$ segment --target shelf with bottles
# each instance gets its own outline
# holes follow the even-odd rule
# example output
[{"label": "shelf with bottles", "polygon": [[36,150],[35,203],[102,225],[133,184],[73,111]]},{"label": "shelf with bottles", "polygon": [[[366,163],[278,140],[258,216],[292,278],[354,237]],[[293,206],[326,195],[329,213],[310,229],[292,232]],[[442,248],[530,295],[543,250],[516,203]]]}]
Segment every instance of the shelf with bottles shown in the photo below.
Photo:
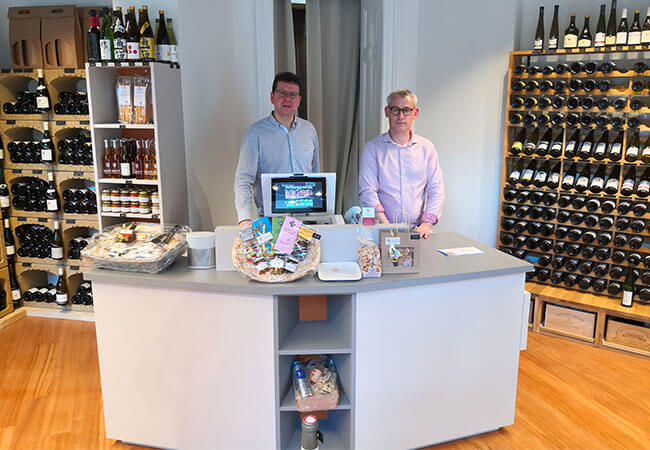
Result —
[{"label": "shelf with bottles", "polygon": [[[9,215],[15,217],[33,217],[56,218],[60,209],[60,201],[56,204],[53,199],[49,199],[48,189],[52,187],[56,190],[56,186],[54,182],[54,173],[46,171],[38,170],[11,169],[4,171],[5,179],[9,189],[11,202],[9,210]],[[57,192],[55,196],[59,196]]]},{"label": "shelf with bottles", "polygon": [[57,172],[55,176],[57,191],[60,198],[60,213],[62,218],[67,219],[90,220],[95,217],[98,211],[97,197],[94,179],[94,174],[75,172]]},{"label": "shelf with bottles", "polygon": [[[44,70],[40,69],[35,71],[26,71],[20,72],[12,71],[0,73],[0,105],[2,105],[2,110],[0,113],[0,117],[7,120],[43,120],[47,119],[47,110],[39,110],[37,102],[37,90],[41,92],[46,85],[43,77],[43,84],[39,83],[39,73],[42,74]],[[41,100],[41,106],[46,106],[44,105]]]},{"label": "shelf with bottles", "polygon": [[88,239],[98,232],[98,225],[96,221],[78,221],[73,224],[68,224],[64,221],[62,224],[63,245],[64,259],[66,263],[71,265],[88,266],[88,264],[82,259],[81,252],[88,244]]},{"label": "shelf with bottles", "polygon": [[0,317],[3,317],[9,314],[14,310],[12,298],[12,290],[10,285],[9,276],[9,270],[7,266],[0,267]]},{"label": "shelf with bottles", "polygon": [[[11,217],[9,220],[11,230],[13,234],[13,243],[15,247],[16,260],[19,262],[46,263],[55,263],[63,261],[63,254],[62,241],[57,249],[54,243],[55,219],[41,218]],[[58,240],[61,240],[61,227],[59,222]]]},{"label": "shelf with bottles", "polygon": [[53,120],[88,120],[89,114],[85,73],[84,69],[57,69],[45,71],[45,79],[47,84],[52,105],[51,108],[51,116]]},{"label": "shelf with bottles", "polygon": [[[47,170],[49,166],[42,159],[42,149],[47,150],[47,141],[44,142],[44,129],[49,127],[49,122],[43,121],[28,120],[30,121],[6,121],[0,125],[0,132],[5,151],[4,169],[24,169]],[[52,145],[50,136],[49,147],[53,146]]]},{"label": "shelf with bottles", "polygon": [[92,142],[90,132],[90,126],[88,121],[74,121],[68,120],[62,121],[50,122],[50,127],[52,138],[54,144],[55,168],[62,171],[81,172],[94,172]]}]

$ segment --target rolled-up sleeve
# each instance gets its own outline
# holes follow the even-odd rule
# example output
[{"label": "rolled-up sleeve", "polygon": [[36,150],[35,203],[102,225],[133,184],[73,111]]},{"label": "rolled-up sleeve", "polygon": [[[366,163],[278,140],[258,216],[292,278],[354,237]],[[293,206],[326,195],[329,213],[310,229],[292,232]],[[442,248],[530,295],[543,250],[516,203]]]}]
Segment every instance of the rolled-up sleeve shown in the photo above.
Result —
[{"label": "rolled-up sleeve", "polygon": [[377,147],[370,142],[364,145],[361,156],[359,172],[359,199],[364,207],[373,207],[378,212],[384,212],[384,208],[381,203],[378,196],[379,184],[379,178],[377,162]]},{"label": "rolled-up sleeve", "polygon": [[238,164],[235,175],[234,187],[235,199],[235,205],[237,212],[239,223],[243,220],[251,219],[253,191],[253,185],[256,179],[259,161],[259,137],[249,130],[244,137],[241,144]]},{"label": "rolled-up sleeve", "polygon": [[429,223],[436,224],[440,219],[445,197],[445,191],[443,174],[439,162],[438,152],[434,148],[429,158],[428,165],[428,174],[426,190],[427,198],[426,204],[420,219],[420,223]]}]

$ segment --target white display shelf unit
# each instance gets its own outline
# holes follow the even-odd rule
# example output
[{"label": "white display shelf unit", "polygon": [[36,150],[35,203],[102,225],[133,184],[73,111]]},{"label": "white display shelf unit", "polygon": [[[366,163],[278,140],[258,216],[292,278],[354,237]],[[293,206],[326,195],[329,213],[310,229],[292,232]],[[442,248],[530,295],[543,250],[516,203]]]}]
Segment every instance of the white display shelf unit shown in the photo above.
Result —
[{"label": "white display shelf unit", "polygon": [[277,411],[276,415],[277,449],[292,449],[300,447],[301,429],[301,418],[297,408],[293,389],[291,367],[293,361],[303,355],[329,355],[334,362],[338,373],[339,401],[337,408],[327,411],[327,419],[319,421],[319,429],[323,434],[325,442],[320,444],[320,449],[345,449],[352,448],[354,440],[354,384],[355,362],[354,337],[355,307],[356,295],[327,295],[327,319],[318,321],[299,321],[299,296],[275,296],[275,304],[277,321],[275,354],[276,362],[277,389],[276,398]]},{"label": "white display shelf unit", "polygon": [[[181,83],[179,67],[163,63],[150,63],[137,65],[86,65],[91,129],[95,165],[94,169],[97,182],[98,219],[100,231],[106,227],[127,221],[142,219],[158,221],[162,224],[188,224],[186,168],[185,157]],[[105,139],[122,138],[120,137],[154,139],[157,165],[157,180],[118,179],[104,178],[102,166]],[[118,76],[143,75],[150,75],[153,124],[121,124],[116,122],[119,116],[116,97],[115,84]],[[137,186],[158,187],[160,202],[160,214],[154,215],[101,213],[101,190],[127,186]]]}]

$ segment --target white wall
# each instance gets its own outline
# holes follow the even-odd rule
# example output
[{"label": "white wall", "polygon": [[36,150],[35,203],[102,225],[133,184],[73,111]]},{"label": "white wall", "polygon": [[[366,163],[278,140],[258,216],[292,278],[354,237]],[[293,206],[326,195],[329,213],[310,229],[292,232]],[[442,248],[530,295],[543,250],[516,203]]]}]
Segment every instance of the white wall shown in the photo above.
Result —
[{"label": "white wall", "polygon": [[415,69],[415,92],[419,98],[420,115],[416,122],[416,132],[432,140],[438,150],[445,180],[447,198],[439,228],[440,231],[455,231],[490,245],[495,245],[500,181],[505,97],[509,53],[513,48],[518,0],[500,0],[493,2],[474,0],[462,2],[434,2],[419,0],[417,14],[417,59],[409,66]]},{"label": "white wall", "polygon": [[[213,2],[209,0],[184,1],[179,11],[180,21],[183,26],[182,47],[182,80],[190,224],[195,229],[210,230],[213,226],[236,223],[233,188],[234,176],[242,137],[249,125],[271,111],[269,95],[273,78],[272,0],[237,0]],[[267,87],[259,92],[258,85]],[[261,40],[260,36],[270,36]]]}]

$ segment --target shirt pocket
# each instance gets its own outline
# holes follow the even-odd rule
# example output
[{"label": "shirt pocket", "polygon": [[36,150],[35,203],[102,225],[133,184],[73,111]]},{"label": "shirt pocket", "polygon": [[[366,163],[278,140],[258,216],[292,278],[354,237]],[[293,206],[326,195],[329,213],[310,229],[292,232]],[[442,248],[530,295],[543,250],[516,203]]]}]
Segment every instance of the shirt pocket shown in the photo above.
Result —
[{"label": "shirt pocket", "polygon": [[293,140],[293,146],[292,151],[294,158],[294,162],[298,167],[295,168],[304,171],[312,171],[312,163],[314,156],[315,147],[313,142],[311,139],[301,138],[303,139],[298,138]]}]

